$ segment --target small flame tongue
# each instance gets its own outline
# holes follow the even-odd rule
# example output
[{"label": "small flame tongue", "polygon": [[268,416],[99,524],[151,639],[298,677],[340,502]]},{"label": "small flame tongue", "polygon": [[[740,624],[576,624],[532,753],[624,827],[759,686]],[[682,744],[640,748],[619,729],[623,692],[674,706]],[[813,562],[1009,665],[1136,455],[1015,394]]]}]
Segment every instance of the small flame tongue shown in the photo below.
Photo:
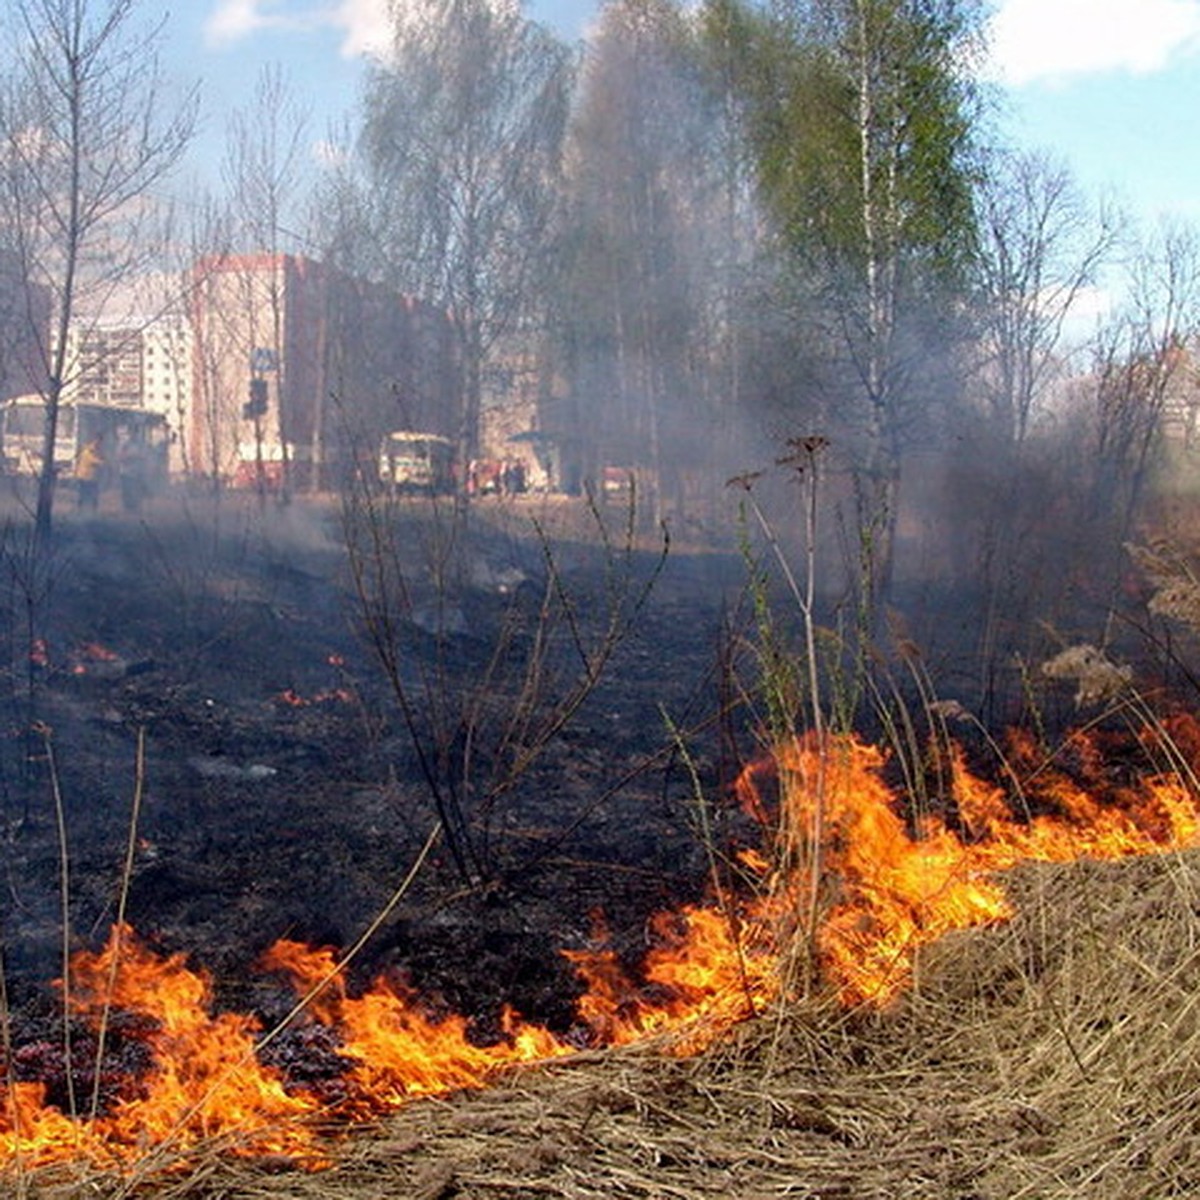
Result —
[{"label": "small flame tongue", "polygon": [[[1015,818],[1000,789],[973,776],[958,750],[948,752],[946,778],[954,824],[930,814],[905,823],[883,778],[883,753],[850,737],[818,742],[809,736],[746,769],[736,788],[744,806],[770,830],[765,853],[746,852],[742,864],[759,878],[758,894],[748,902],[686,908],[652,922],[653,946],[635,983],[611,948],[565,951],[587,988],[577,1007],[591,1045],[621,1045],[654,1036],[675,1054],[693,1053],[778,997],[782,989],[781,950],[793,949],[803,928],[825,974],[847,1003],[886,1004],[908,984],[919,947],[953,930],[1004,920],[1011,910],[995,875],[1023,860],[1058,861],[1151,854],[1196,843],[1200,826],[1195,800],[1177,778],[1157,775],[1103,795],[1035,762],[1030,743],[1014,738],[1012,757],[1034,781],[1024,796],[1034,816]],[[498,1071],[517,1063],[572,1054],[578,1044],[506,1011],[500,1041],[479,1046],[463,1017],[435,1020],[411,991],[383,977],[360,995],[349,995],[335,951],[281,939],[263,957],[261,968],[288,976],[298,996],[293,1032],[316,1034],[299,1044],[323,1047],[339,1086],[325,1089],[277,1066],[258,1020],[234,1013],[213,1014],[210,980],[178,954],[160,957],[119,925],[102,951],[75,956],[63,991],[72,1017],[90,1029],[100,1063],[105,1038],[139,1040],[152,1066],[106,1082],[104,1093],[76,1095],[76,1109],[92,1115],[74,1120],[49,1101],[47,1085],[19,1078],[0,1094],[0,1166],[81,1159],[112,1167],[144,1160],[149,1148],[184,1161],[189,1150],[215,1141],[245,1156],[281,1155],[315,1168],[329,1159],[313,1118],[335,1116],[342,1124],[391,1110],[414,1097],[482,1086]],[[768,779],[778,782],[778,812],[763,799]]]},{"label": "small flame tongue", "polygon": [[651,1037],[669,1035],[669,1049],[680,1054],[696,1053],[730,1026],[753,1015],[778,995],[778,975],[766,928],[756,919],[736,920],[720,909],[690,906],[675,914],[661,914],[652,921],[654,947],[644,961],[644,985],[633,984],[612,950],[564,951],[588,987],[579,1004],[579,1013],[600,1043],[612,1046],[625,1045]]},{"label": "small flame tongue", "polygon": [[414,1097],[480,1086],[499,1068],[516,1062],[551,1057],[569,1049],[545,1030],[521,1023],[512,1013],[506,1017],[506,1038],[495,1046],[481,1047],[470,1041],[468,1020],[454,1015],[438,1022],[428,1017],[412,992],[382,977],[359,998],[347,995],[332,949],[314,949],[286,939],[276,943],[261,960],[265,969],[286,972],[307,1002],[305,1011],[311,1018],[338,1031],[341,1055],[352,1062],[348,1082],[354,1108],[378,1113]]}]

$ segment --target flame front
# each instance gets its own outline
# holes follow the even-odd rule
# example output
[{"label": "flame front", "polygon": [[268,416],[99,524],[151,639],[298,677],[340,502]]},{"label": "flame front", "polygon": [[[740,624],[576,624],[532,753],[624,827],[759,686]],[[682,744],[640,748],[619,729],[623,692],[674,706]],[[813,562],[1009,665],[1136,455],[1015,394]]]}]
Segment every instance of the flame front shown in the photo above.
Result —
[{"label": "flame front", "polygon": [[648,953],[643,968],[645,983],[640,987],[629,978],[612,950],[564,951],[588,987],[578,1004],[579,1013],[601,1045],[625,1045],[651,1037],[669,1037],[668,1049],[679,1054],[696,1053],[736,1022],[747,1019],[777,995],[779,983],[769,931],[758,916],[747,910],[739,915],[727,909],[690,906],[675,914],[662,914],[653,920],[654,948]]},{"label": "flame front", "polygon": [[568,1052],[569,1048],[547,1031],[509,1016],[506,1040],[494,1046],[478,1046],[469,1039],[469,1022],[456,1015],[437,1022],[424,1012],[417,998],[406,989],[382,977],[359,998],[347,995],[332,949],[313,949],[286,939],[278,941],[264,956],[262,967],[288,973],[301,995],[312,998],[305,1008],[306,1017],[338,1031],[340,1054],[353,1063],[347,1077],[351,1108],[372,1113],[398,1106],[411,1098],[482,1086],[497,1069],[518,1062],[542,1059]]},{"label": "flame front", "polygon": [[[329,1162],[328,1142],[316,1124],[346,1128],[419,1097],[481,1086],[512,1065],[655,1037],[672,1053],[691,1054],[782,995],[787,975],[780,965],[803,939],[844,1002],[882,1005],[909,983],[919,948],[953,930],[1004,920],[1011,910],[998,876],[1021,861],[1062,861],[1150,854],[1195,845],[1200,829],[1196,798],[1177,776],[1164,773],[1118,789],[1086,786],[1038,761],[1030,741],[1014,736],[1009,749],[1014,772],[1030,779],[1015,813],[1002,789],[973,775],[955,747],[945,753],[945,813],[902,816],[898,799],[884,782],[885,755],[853,738],[802,738],[746,769],[736,788],[741,802],[769,834],[762,852],[747,850],[740,856],[759,880],[754,895],[660,916],[651,923],[651,949],[634,976],[607,946],[565,952],[586,988],[578,1004],[580,1029],[563,1038],[508,1011],[499,1041],[481,1046],[462,1016],[435,1019],[411,990],[386,977],[351,995],[335,951],[281,939],[264,956],[259,967],[287,977],[298,996],[290,1033],[316,1036],[339,1075],[332,1090],[294,1079],[272,1065],[267,1046],[280,1031],[265,1032],[253,1016],[213,1012],[210,980],[179,955],[155,955],[125,927],[115,927],[103,951],[75,956],[62,989],[73,1022],[91,1040],[96,1084],[66,1103],[42,1082],[23,1077],[14,1051],[0,1111],[0,1162],[12,1168],[75,1159],[119,1169],[158,1153],[168,1162],[185,1162],[189,1151],[215,1142],[242,1155],[280,1155],[314,1168]],[[107,1065],[113,1044],[145,1053],[142,1065],[122,1071]],[[1074,753],[1086,765],[1097,747],[1080,739]],[[764,799],[768,778],[777,782],[778,806]]]},{"label": "flame front", "polygon": [[[1151,775],[1104,804],[1061,772],[1039,763],[1028,740],[1013,734],[1011,752],[1013,765],[1030,764],[1031,782],[1023,799],[1030,810],[1048,810],[1022,818],[1014,816],[1001,789],[971,774],[956,746],[948,748],[950,791],[961,834],[936,815],[924,814],[907,823],[898,815],[896,799],[883,780],[884,755],[850,736],[820,745],[810,736],[780,750],[772,762],[756,764],[738,781],[744,806],[766,821],[760,793],[764,773],[777,773],[781,785],[780,830],[795,830],[802,841],[820,826],[819,844],[782,875],[765,875],[765,895],[756,913],[793,929],[802,898],[818,890],[827,894],[812,934],[825,971],[847,1003],[886,1004],[908,985],[918,949],[950,932],[1005,920],[1012,912],[997,875],[1023,861],[1068,862],[1084,858],[1110,860],[1195,846],[1199,830],[1196,798],[1176,775]],[[1087,753],[1092,745],[1080,736],[1079,747]],[[821,879],[810,878],[813,863]]]}]

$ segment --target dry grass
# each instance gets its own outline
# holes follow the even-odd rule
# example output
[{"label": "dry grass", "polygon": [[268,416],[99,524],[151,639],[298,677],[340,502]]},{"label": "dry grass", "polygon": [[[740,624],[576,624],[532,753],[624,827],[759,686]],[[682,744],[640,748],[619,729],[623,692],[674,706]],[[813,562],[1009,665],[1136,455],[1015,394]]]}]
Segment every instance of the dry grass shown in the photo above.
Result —
[{"label": "dry grass", "polygon": [[1194,554],[1186,554],[1161,541],[1153,546],[1131,544],[1126,547],[1131,559],[1153,590],[1147,605],[1151,613],[1181,622],[1194,631],[1200,630],[1200,583],[1193,568]]},{"label": "dry grass", "polygon": [[49,1173],[18,1181],[19,1192],[41,1200],[146,1194],[167,1200],[452,1200],[769,1197],[983,1200],[1080,1197],[1156,1200],[1200,1191],[1200,920],[1200,856],[1192,854],[1120,863],[1028,867],[1010,879],[1020,914],[1010,924],[948,938],[925,952],[916,989],[889,1013],[843,1012],[829,1006],[784,1011],[744,1025],[714,1051],[692,1061],[671,1060],[647,1050],[588,1056],[511,1076],[489,1091],[414,1104],[377,1128],[359,1132],[337,1150],[332,1168],[314,1175],[233,1158],[215,1148],[186,1174],[130,1181]]}]

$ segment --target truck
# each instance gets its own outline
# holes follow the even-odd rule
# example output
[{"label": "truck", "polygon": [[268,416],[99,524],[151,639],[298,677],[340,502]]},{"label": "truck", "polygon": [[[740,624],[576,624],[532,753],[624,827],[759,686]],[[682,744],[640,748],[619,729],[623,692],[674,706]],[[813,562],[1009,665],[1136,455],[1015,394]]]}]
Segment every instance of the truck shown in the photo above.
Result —
[{"label": "truck", "polygon": [[243,441],[239,443],[231,481],[233,487],[243,489],[258,489],[275,492],[284,487],[285,475],[288,484],[292,489],[307,490],[312,486],[314,475],[311,446],[291,443]]}]

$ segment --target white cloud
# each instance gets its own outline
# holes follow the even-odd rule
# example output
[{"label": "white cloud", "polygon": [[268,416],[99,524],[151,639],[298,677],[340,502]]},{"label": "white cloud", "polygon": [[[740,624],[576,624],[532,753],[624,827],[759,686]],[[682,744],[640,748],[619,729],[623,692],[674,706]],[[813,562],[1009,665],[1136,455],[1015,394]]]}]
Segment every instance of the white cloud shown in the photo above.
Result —
[{"label": "white cloud", "polygon": [[1072,76],[1114,71],[1144,74],[1164,68],[1174,57],[1200,49],[1200,4],[1195,0],[1002,0],[991,24],[993,70],[1001,82],[1017,86],[1033,82],[1061,82]]},{"label": "white cloud", "polygon": [[388,0],[340,0],[334,15],[334,23],[345,32],[340,52],[346,57],[363,55],[383,56],[389,50],[391,43],[391,23]]},{"label": "white cloud", "polygon": [[221,46],[235,43],[264,30],[280,32],[305,32],[323,28],[335,30],[342,35],[341,53],[347,57],[384,53],[390,42],[389,0],[339,0],[332,4],[295,4],[287,0],[217,0],[204,26],[205,38],[210,45]]},{"label": "white cloud", "polygon": [[241,40],[263,30],[289,32],[308,31],[327,23],[319,9],[296,10],[285,0],[218,0],[204,27],[205,38],[210,45],[227,45]]},{"label": "white cloud", "polygon": [[240,40],[264,26],[268,22],[260,10],[260,0],[220,0],[204,25],[204,33],[207,43],[214,45],[221,45]]},{"label": "white cloud", "polygon": [[335,169],[344,165],[349,161],[349,152],[344,145],[328,138],[315,140],[310,147],[311,159],[316,166],[323,169]]},{"label": "white cloud", "polygon": [[[1114,313],[1118,306],[1118,296],[1111,288],[1103,284],[1084,286],[1074,297],[1062,325],[1062,350],[1086,346],[1091,342],[1097,331]],[[1048,297],[1049,305],[1061,305],[1062,296]]]}]

